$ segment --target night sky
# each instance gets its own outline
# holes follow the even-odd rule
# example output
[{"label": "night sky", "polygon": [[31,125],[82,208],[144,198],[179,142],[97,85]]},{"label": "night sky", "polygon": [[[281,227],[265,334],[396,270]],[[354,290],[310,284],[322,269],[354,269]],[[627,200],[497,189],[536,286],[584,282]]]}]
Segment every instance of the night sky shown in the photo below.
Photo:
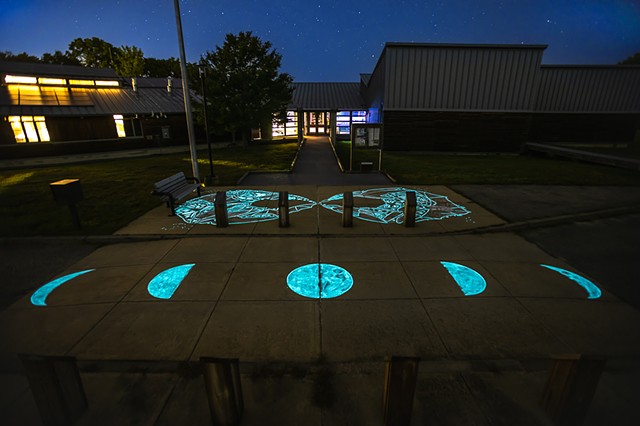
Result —
[{"label": "night sky", "polygon": [[[358,81],[359,73],[372,71],[385,42],[470,43],[504,43],[549,44],[542,61],[546,64],[612,64],[640,51],[640,0],[520,0],[490,1],[476,0],[422,1],[372,0],[368,1],[250,0],[180,0],[187,60],[195,63],[203,53],[223,43],[225,33],[249,30],[264,40],[269,40],[283,57],[282,70],[291,73],[296,81]],[[179,57],[173,0],[131,0],[127,1],[101,0],[0,0],[0,50],[36,55],[57,50],[65,51],[73,38],[97,36],[117,46],[134,45],[142,49],[146,57]]]}]

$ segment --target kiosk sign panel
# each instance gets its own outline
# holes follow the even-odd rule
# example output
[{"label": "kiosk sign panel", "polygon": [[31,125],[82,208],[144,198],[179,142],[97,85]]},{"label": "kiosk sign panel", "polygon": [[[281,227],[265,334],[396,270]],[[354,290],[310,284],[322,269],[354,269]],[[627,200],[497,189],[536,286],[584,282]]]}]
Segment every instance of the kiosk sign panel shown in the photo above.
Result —
[{"label": "kiosk sign panel", "polygon": [[378,170],[380,170],[383,139],[382,124],[375,124],[353,123],[351,130],[351,148],[350,169],[353,170],[353,166],[354,150],[365,150],[376,149],[379,151]]}]

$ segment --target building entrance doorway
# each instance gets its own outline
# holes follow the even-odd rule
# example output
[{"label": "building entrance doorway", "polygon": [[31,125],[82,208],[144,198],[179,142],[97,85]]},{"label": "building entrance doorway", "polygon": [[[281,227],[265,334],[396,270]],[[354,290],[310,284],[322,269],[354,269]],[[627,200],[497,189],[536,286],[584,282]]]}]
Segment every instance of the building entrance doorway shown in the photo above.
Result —
[{"label": "building entrance doorway", "polygon": [[306,134],[311,135],[328,135],[330,127],[330,117],[329,112],[306,112],[305,115],[306,130]]}]

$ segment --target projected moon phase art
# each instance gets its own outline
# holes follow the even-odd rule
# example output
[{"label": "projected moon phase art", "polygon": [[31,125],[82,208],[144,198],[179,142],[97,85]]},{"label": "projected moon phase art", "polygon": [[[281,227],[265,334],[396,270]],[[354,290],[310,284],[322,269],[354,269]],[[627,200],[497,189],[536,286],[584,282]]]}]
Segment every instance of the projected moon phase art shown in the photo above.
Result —
[{"label": "projected moon phase art", "polygon": [[46,306],[46,300],[50,293],[57,288],[63,284],[77,277],[91,272],[96,269],[88,269],[90,270],[85,270],[66,275],[58,278],[45,284],[36,290],[32,295],[30,299],[32,304],[36,306]]},{"label": "projected moon phase art", "polygon": [[[394,188],[379,188],[353,192],[354,204],[352,217],[363,220],[383,224],[395,223],[401,225],[404,221],[404,207],[407,191],[416,192],[417,205],[415,222],[421,222],[435,220],[442,220],[447,218],[464,216],[472,213],[467,209],[451,201],[445,196],[420,190],[416,190],[400,187]],[[321,206],[339,214],[343,212],[342,204],[343,194],[337,194],[320,202]],[[358,206],[357,198],[372,200],[379,200],[380,204],[374,207],[364,206]]]},{"label": "projected moon phase art", "polygon": [[448,262],[442,261],[441,263],[447,270],[451,276],[458,285],[465,296],[473,296],[482,293],[486,288],[486,282],[482,275],[473,269],[457,263]]},{"label": "projected moon phase art", "polygon": [[320,299],[334,298],[342,295],[351,289],[353,285],[353,279],[350,273],[342,267],[330,264],[321,264],[315,263],[302,266],[295,269],[289,273],[286,280],[289,288],[294,292],[304,297]]},{"label": "projected moon phase art", "polygon": [[563,275],[576,283],[582,287],[587,291],[588,295],[588,299],[596,299],[601,297],[601,292],[600,288],[593,283],[587,279],[577,274],[567,270],[549,265],[541,264],[540,266],[559,273]]},{"label": "projected moon phase art", "polygon": [[196,264],[184,264],[165,270],[154,277],[149,283],[147,289],[149,294],[155,298],[164,299],[170,299],[174,293],[195,265]]},{"label": "projected moon phase art", "polygon": [[[269,221],[278,219],[278,210],[277,203],[268,203],[273,200],[277,202],[279,194],[275,192],[262,190],[249,190],[231,190],[226,192],[228,219],[229,224],[244,224]],[[185,222],[189,224],[204,224],[215,225],[215,194],[209,194],[186,201],[175,209],[177,215]],[[288,194],[290,214],[313,208],[317,203],[305,197],[294,194]]]}]

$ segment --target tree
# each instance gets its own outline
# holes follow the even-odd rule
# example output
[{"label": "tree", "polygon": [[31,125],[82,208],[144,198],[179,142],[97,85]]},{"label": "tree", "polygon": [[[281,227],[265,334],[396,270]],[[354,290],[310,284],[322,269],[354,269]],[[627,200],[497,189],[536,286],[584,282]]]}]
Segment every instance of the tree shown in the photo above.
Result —
[{"label": "tree", "polygon": [[9,51],[2,51],[0,54],[0,61],[27,62],[40,62],[40,60],[37,56],[30,55],[25,52],[20,53],[16,55]]},{"label": "tree", "polygon": [[86,67],[114,68],[119,51],[111,44],[97,37],[91,38],[77,38],[71,41],[68,47],[68,52],[70,57],[76,60],[82,65]]},{"label": "tree", "polygon": [[631,56],[630,56],[626,59],[625,60],[618,63],[620,65],[640,65],[640,52],[638,52]]},{"label": "tree", "polygon": [[115,62],[114,67],[117,74],[123,77],[138,77],[144,75],[145,63],[144,55],[141,49],[135,46],[129,46],[123,45],[118,49],[118,53]]},{"label": "tree", "polygon": [[70,56],[69,52],[64,53],[58,50],[56,50],[53,54],[49,53],[45,53],[40,57],[40,62],[48,64],[69,65],[81,65],[77,60]]},{"label": "tree", "polygon": [[270,41],[263,42],[250,32],[241,32],[237,35],[227,33],[223,46],[216,46],[215,52],[207,52],[201,59],[201,66],[207,67],[207,98],[211,105],[212,114],[225,124],[225,129],[233,132],[241,130],[243,146],[246,146],[251,128],[256,128],[267,122],[271,123],[275,116],[281,121],[286,119],[286,109],[291,100],[292,92],[292,77],[288,74],[279,72],[282,56],[273,49]]},{"label": "tree", "polygon": [[181,77],[180,64],[178,59],[172,57],[167,59],[144,58],[144,77],[166,77],[170,76],[177,77]]}]

